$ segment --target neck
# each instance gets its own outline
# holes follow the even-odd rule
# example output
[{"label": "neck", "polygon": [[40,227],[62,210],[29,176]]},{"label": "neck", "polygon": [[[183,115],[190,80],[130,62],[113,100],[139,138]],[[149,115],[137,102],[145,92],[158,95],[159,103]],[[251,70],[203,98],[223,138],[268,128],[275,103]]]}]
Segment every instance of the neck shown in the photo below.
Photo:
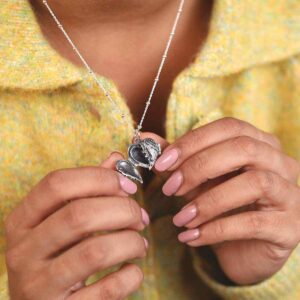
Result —
[{"label": "neck", "polygon": [[[55,12],[58,18],[66,23],[72,23],[73,26],[77,25],[80,26],[84,25],[88,19],[89,24],[117,22],[122,23],[126,22],[145,21],[149,16],[149,18],[163,10],[179,4],[179,1],[169,0],[154,0],[150,1],[130,0],[120,0],[116,1],[106,0],[72,0],[60,1],[48,0],[48,3]],[[43,4],[42,0],[30,0],[30,1],[37,11],[47,17],[48,13],[45,6]]]},{"label": "neck", "polygon": [[[135,119],[139,120],[146,104],[143,99],[148,97],[162,54],[165,48],[165,44],[175,17],[180,0],[153,0],[149,1],[135,0],[67,0],[62,1],[48,0],[49,4],[77,47],[96,73],[114,80],[119,89],[124,96]],[[148,115],[154,116],[159,120],[164,120],[166,104],[174,80],[177,74],[191,63],[205,40],[207,34],[213,0],[186,0],[183,13],[168,58],[169,62],[164,70],[153,100]],[[43,33],[53,47],[63,56],[74,63],[82,67],[81,62],[57,27],[41,0],[30,0]],[[163,121],[157,122],[148,117],[143,128],[163,135]]]}]

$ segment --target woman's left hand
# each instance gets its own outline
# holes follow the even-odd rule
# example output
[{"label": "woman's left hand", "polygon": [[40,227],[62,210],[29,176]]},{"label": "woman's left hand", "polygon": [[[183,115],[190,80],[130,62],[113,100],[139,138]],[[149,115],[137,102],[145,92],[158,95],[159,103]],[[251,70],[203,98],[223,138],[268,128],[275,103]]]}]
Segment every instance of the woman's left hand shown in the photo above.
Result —
[{"label": "woman's left hand", "polygon": [[257,283],[268,278],[277,272],[284,264],[300,240],[300,189],[297,185],[297,180],[300,173],[300,167],[299,162],[283,153],[278,138],[268,133],[264,132],[245,122],[231,118],[224,118],[189,132],[167,147],[156,163],[155,167],[158,172],[171,173],[163,188],[163,192],[167,195],[184,196],[189,202],[174,218],[174,225],[188,227],[179,236],[179,240],[193,247],[211,245],[225,274],[235,283],[244,285]]}]

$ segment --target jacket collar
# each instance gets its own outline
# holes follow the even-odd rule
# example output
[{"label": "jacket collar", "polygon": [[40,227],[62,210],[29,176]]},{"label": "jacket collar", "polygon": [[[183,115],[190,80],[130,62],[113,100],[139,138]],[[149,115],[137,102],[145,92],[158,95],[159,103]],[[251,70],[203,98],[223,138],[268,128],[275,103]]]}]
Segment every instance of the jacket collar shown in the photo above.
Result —
[{"label": "jacket collar", "polygon": [[35,15],[28,0],[1,0],[0,7],[0,86],[12,88],[20,88],[37,90],[58,88],[76,83],[82,79],[81,69],[77,67],[61,56],[52,48],[44,37],[37,22]]},{"label": "jacket collar", "polygon": [[[227,0],[215,0],[208,38],[195,60],[183,73],[196,77],[208,77],[223,76],[238,72],[255,65],[262,64],[286,58],[300,52],[300,3],[293,0],[279,1],[268,0],[260,1],[245,0],[241,1]],[[53,89],[78,83],[87,75],[85,69],[77,67],[57,53],[49,44],[42,34],[30,4],[27,0],[1,0],[0,7],[0,86],[7,88],[17,88],[37,90]]]}]

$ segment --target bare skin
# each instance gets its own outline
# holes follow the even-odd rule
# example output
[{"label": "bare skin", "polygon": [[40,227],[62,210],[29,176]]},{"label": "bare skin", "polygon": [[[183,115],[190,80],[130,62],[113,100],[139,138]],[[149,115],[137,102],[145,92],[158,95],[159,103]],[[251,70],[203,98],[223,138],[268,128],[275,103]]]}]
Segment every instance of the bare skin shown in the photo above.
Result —
[{"label": "bare skin", "polygon": [[[187,204],[173,219],[174,224],[185,229],[178,237],[180,241],[192,247],[210,245],[218,259],[220,266],[226,275],[235,283],[241,285],[255,284],[269,278],[281,269],[300,242],[300,189],[297,183],[300,173],[300,165],[298,161],[282,152],[280,141],[275,136],[261,130],[246,122],[232,118],[223,118],[187,133],[166,148],[156,163],[155,169],[168,178],[162,189],[167,196],[175,195],[182,196],[187,200]],[[160,143],[167,144],[162,139]]]},{"label": "bare skin", "polygon": [[[134,0],[112,1],[105,0],[99,1],[92,0],[86,1],[49,1],[49,3],[81,52],[93,68],[96,73],[112,78],[125,98],[135,119],[139,120],[154,80],[178,6],[179,2],[171,0],[141,1]],[[164,137],[164,125],[166,105],[174,78],[193,61],[195,55],[200,49],[205,40],[208,30],[212,1],[188,0],[186,4],[170,53],[168,60],[144,124],[144,131],[152,131]],[[75,64],[82,66],[82,64],[57,27],[40,1],[32,0],[32,4],[35,9],[43,33],[55,49],[66,58]]]},{"label": "bare skin", "polygon": [[[118,153],[114,153],[99,166],[54,171],[43,178],[5,220],[5,226],[7,245],[6,260],[9,280],[10,298],[14,300],[37,299],[123,299],[140,287],[143,277],[142,271],[136,265],[130,264],[125,266],[118,271],[102,279],[98,282],[88,287],[84,287],[84,281],[89,275],[130,259],[145,257],[147,250],[147,242],[139,233],[149,222],[149,217],[129,195],[135,193],[136,187],[134,183],[119,175],[112,169],[117,159],[123,158]],[[105,231],[103,235],[94,235],[94,232]]]},{"label": "bare skin", "polygon": [[[174,225],[188,229],[179,235],[179,240],[191,247],[210,245],[217,257],[221,268],[232,281],[239,285],[255,284],[268,278],[280,270],[300,241],[300,189],[296,183],[300,173],[299,162],[283,153],[276,137],[240,120],[225,118],[189,132],[170,145],[159,135],[151,135],[165,150],[155,166],[156,172],[168,179],[163,187],[163,191],[167,196],[176,195],[185,197],[188,204],[174,218]],[[39,299],[124,299],[139,288],[143,278],[141,271],[136,265],[128,265],[86,288],[83,283],[90,274],[133,258],[141,258],[146,255],[147,243],[138,233],[148,224],[147,214],[128,196],[136,192],[136,186],[118,175],[112,168],[119,154],[112,154],[100,167],[53,171],[38,183],[6,220],[5,225],[8,248],[6,259],[12,300]],[[141,2],[136,0],[110,1],[71,1],[49,2],[97,73],[113,78],[128,101],[128,105],[137,119],[140,115],[150,86],[164,45],[156,42],[166,38],[178,4],[171,0],[161,0]],[[210,8],[207,1],[187,1],[186,13],[177,36],[171,57],[177,57],[176,64],[169,64],[154,103],[151,115],[163,120],[166,103],[172,81],[178,72],[188,65],[205,39]],[[32,1],[44,33],[55,49],[72,62],[80,63],[67,46],[39,1]],[[149,116],[145,128],[163,136],[163,122],[157,125]],[[94,231],[107,231],[105,235],[93,236]]]},{"label": "bare skin", "polygon": [[[76,300],[83,299],[125,299],[139,288],[143,280],[143,273],[136,264],[128,264],[90,286],[86,287],[84,283],[87,278],[96,272],[136,258],[142,258],[147,254],[148,242],[139,234],[149,223],[149,215],[129,196],[135,193],[137,188],[135,184],[117,173],[114,169],[116,160],[123,158],[119,153],[113,153],[100,166],[53,171],[41,180],[5,220],[5,230],[7,243],[6,262],[8,273],[10,296],[11,300],[60,299]],[[78,47],[97,73],[112,78],[126,98],[136,120],[140,117],[169,33],[178,5],[177,1],[161,0],[141,2],[136,0],[110,1],[48,1]],[[188,1],[170,57],[170,62],[178,62],[168,64],[153,103],[150,114],[163,122],[155,122],[150,118],[146,119],[145,128],[164,136],[163,123],[166,104],[173,78],[191,62],[206,37],[209,5],[203,5],[201,0]],[[49,16],[40,0],[31,1],[45,36],[58,52],[76,65],[80,63]],[[94,232],[106,232],[95,236]]]}]

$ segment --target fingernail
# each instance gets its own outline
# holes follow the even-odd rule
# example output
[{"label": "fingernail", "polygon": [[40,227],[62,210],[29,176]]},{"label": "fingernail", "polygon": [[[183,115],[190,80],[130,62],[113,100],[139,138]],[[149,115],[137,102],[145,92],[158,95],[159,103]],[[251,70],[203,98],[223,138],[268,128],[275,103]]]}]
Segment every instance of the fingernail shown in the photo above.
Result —
[{"label": "fingernail", "polygon": [[183,181],[183,176],[181,172],[179,171],[174,172],[164,185],[162,189],[163,193],[167,196],[170,196],[176,193],[181,185]]},{"label": "fingernail", "polygon": [[146,209],[141,208],[142,218],[143,222],[147,227],[150,223],[150,219],[148,213],[144,210]]},{"label": "fingernail", "polygon": [[84,281],[81,281],[72,286],[70,290],[73,292],[75,292],[85,286],[85,285]]},{"label": "fingernail", "polygon": [[133,182],[124,176],[120,174],[117,175],[119,175],[119,179],[120,185],[122,189],[122,190],[129,194],[133,194],[136,193],[137,189],[137,185]]},{"label": "fingernail", "polygon": [[197,209],[195,205],[189,205],[174,216],[173,221],[174,224],[179,227],[184,226],[194,219],[196,217],[197,213]]},{"label": "fingernail", "polygon": [[177,149],[172,149],[168,151],[167,151],[161,155],[157,161],[156,160],[155,169],[158,171],[164,171],[168,169],[178,160],[179,154],[179,150]]},{"label": "fingernail", "polygon": [[149,244],[146,238],[143,237],[143,238],[145,245],[145,246],[148,251],[149,245]]},{"label": "fingernail", "polygon": [[192,229],[183,232],[178,235],[178,238],[180,242],[185,243],[192,241],[198,238],[199,238],[200,234],[200,230],[198,229]]}]

